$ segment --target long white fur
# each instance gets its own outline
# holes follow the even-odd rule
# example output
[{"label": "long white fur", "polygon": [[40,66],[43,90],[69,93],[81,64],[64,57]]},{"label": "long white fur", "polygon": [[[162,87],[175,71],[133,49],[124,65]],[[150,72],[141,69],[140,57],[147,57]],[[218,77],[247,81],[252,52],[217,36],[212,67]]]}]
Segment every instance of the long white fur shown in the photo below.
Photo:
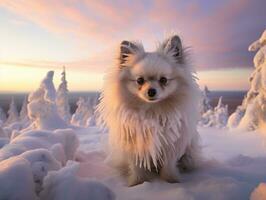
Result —
[{"label": "long white fur", "polygon": [[[122,67],[130,69],[121,69],[120,64],[111,68],[107,73],[100,103],[97,108],[97,112],[99,115],[99,122],[109,129],[109,141],[110,147],[109,151],[112,158],[117,166],[130,168],[130,162],[132,162],[138,167],[150,171],[155,167],[157,169],[172,162],[177,163],[184,154],[189,153],[190,159],[187,164],[192,168],[196,164],[198,157],[200,151],[198,147],[198,134],[196,128],[198,117],[198,103],[199,91],[196,83],[193,69],[188,60],[186,51],[183,51],[182,56],[183,62],[177,64],[173,57],[174,53],[162,44],[158,47],[156,53],[160,58],[165,59],[175,68],[175,73],[179,75],[184,83],[180,92],[180,88],[174,93],[174,97],[168,101],[156,104],[156,105],[144,103],[125,90],[125,85],[121,84],[122,77],[125,76],[126,70],[131,70],[128,66],[132,65],[143,57],[145,53],[143,46],[139,43],[135,43],[138,47],[139,51],[129,55]],[[141,109],[135,109],[135,107],[141,107]]]}]

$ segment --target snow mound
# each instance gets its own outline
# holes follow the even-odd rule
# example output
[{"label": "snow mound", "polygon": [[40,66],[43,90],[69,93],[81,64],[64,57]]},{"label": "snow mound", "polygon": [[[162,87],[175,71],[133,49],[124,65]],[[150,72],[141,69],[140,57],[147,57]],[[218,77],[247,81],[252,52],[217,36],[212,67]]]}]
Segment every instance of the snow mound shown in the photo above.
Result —
[{"label": "snow mound", "polygon": [[[0,151],[0,160],[4,160],[10,157],[18,155],[26,151],[41,148],[47,149],[51,149],[56,154],[55,156],[63,165],[66,160],[73,160],[77,148],[79,144],[78,138],[75,133],[72,129],[59,129],[54,131],[36,130],[24,132],[20,134],[12,140],[9,144],[4,146]],[[62,145],[63,153],[57,153],[61,150],[55,150],[55,146],[53,146],[57,144]]]},{"label": "snow mound", "polygon": [[58,171],[51,172],[45,177],[44,181],[43,190],[40,195],[41,200],[74,200],[72,199],[81,200],[93,199],[98,200],[114,200],[115,198],[114,194],[111,190],[101,183],[96,181],[92,181],[86,178],[77,177],[77,173],[79,169],[79,163],[71,163]]},{"label": "snow mound", "polygon": [[0,163],[0,199],[17,200],[21,199],[29,200],[33,200],[37,199],[37,197],[35,193],[35,189],[34,180],[30,164],[27,160],[19,157],[14,157],[1,162]]},{"label": "snow mound", "polygon": [[250,200],[262,200],[266,199],[266,183],[261,183],[257,186],[259,187],[256,187],[252,193],[251,192]]},{"label": "snow mound", "polygon": [[33,178],[35,185],[35,190],[37,194],[42,190],[42,183],[45,176],[47,175],[48,171],[54,170],[58,170],[61,168],[61,164],[56,160],[48,150],[44,149],[35,149],[37,150],[33,150],[27,151],[18,156],[18,157],[26,159],[30,163],[31,167],[32,175],[33,173]]}]

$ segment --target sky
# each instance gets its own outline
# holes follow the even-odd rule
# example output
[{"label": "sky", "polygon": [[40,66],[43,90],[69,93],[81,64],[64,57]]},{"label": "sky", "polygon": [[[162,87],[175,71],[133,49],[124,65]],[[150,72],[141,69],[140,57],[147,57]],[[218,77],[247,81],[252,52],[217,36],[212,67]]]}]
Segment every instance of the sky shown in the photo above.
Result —
[{"label": "sky", "polygon": [[115,1],[99,0],[95,1],[84,0],[0,0],[0,92],[27,92],[35,89],[48,70],[54,70],[56,87],[60,81],[60,74],[62,70],[62,65],[66,67],[69,90],[76,91],[101,90],[104,74],[107,68],[113,65],[119,43],[124,39],[142,41],[146,50],[151,51],[156,48],[156,44],[171,33],[177,33],[182,37],[184,45],[191,48],[191,59],[197,72],[200,86],[206,85],[212,90],[245,90],[249,87],[248,78],[253,69],[253,59],[254,53],[247,50],[249,45],[258,38],[266,27],[266,0],[154,0],[119,0]]}]

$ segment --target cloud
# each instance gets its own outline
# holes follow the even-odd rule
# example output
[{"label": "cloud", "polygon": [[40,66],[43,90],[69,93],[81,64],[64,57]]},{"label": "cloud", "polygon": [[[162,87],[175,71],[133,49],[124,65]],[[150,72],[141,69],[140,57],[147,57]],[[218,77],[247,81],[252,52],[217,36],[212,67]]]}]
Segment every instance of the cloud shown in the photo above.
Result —
[{"label": "cloud", "polygon": [[54,1],[52,0],[1,0],[0,7],[14,14],[20,18],[36,25],[52,33],[66,38],[66,40],[74,40],[81,46],[81,50],[88,48],[93,51],[91,56],[96,59],[85,58],[81,61],[74,61],[68,64],[74,67],[80,65],[92,67],[99,66],[100,69],[104,69],[113,56],[113,47],[123,39],[136,39],[143,40],[145,45],[150,48],[156,38],[162,39],[164,33],[174,30],[180,32],[183,37],[186,44],[192,47],[196,65],[198,70],[222,68],[248,67],[252,66],[252,54],[247,51],[248,45],[259,36],[266,27],[266,14],[265,10],[266,4],[266,0],[236,0],[232,1],[228,0],[222,1],[203,0],[199,1],[171,0],[140,1],[140,0],[132,2],[119,0],[114,2],[101,0],[97,1],[83,0]]}]

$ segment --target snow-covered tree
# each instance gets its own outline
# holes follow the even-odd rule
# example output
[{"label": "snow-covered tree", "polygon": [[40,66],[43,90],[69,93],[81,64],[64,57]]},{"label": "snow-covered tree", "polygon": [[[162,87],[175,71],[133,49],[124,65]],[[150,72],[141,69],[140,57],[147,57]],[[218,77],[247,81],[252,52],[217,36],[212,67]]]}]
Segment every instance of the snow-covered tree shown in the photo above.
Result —
[{"label": "snow-covered tree", "polygon": [[21,121],[28,120],[28,113],[27,106],[28,102],[27,97],[25,97],[21,108],[19,116]]},{"label": "snow-covered tree", "polygon": [[28,100],[29,100],[28,107],[28,114],[29,118],[33,121],[33,127],[37,129],[45,129],[50,130],[62,128],[66,128],[67,127],[66,122],[62,119],[58,113],[56,105],[56,91],[53,82],[54,71],[49,71],[46,76],[42,81],[39,88],[35,91],[30,94]]},{"label": "snow-covered tree", "polygon": [[65,67],[64,66],[63,71],[61,74],[62,75],[61,79],[61,82],[58,88],[57,93],[56,99],[56,103],[58,110],[59,113],[62,118],[67,122],[69,122],[71,118],[69,102],[68,97],[68,91],[66,77]]},{"label": "snow-covered tree", "polygon": [[207,86],[206,85],[201,93],[202,95],[201,94],[200,110],[201,115],[202,115],[212,108],[210,104],[209,94],[210,92]]},{"label": "snow-covered tree", "polygon": [[75,112],[72,116],[71,120],[71,124],[78,126],[88,127],[89,126],[95,126],[96,122],[94,114],[95,108],[98,102],[98,96],[91,96],[86,100],[82,97],[80,97],[76,104],[77,106],[77,108]]},{"label": "snow-covered tree", "polygon": [[217,105],[214,109],[210,109],[202,115],[201,122],[200,120],[199,125],[207,127],[211,127],[222,128],[226,126],[228,117],[228,106],[223,104],[222,101],[222,97],[220,97]]},{"label": "snow-covered tree", "polygon": [[258,128],[266,126],[266,29],[259,39],[251,44],[249,47],[249,51],[258,51],[255,56],[253,60],[255,69],[254,70],[250,77],[250,88],[244,100],[243,101],[242,106],[245,112],[243,117],[240,121],[238,128],[246,130],[254,130]]},{"label": "snow-covered tree", "polygon": [[224,105],[222,102],[222,97],[220,97],[217,105],[214,110],[216,123],[215,126],[219,128],[225,127],[227,123],[228,117],[228,105]]},{"label": "snow-covered tree", "polygon": [[229,118],[228,117],[227,127],[231,129],[236,128],[237,128],[244,114],[244,110],[242,106],[238,106],[235,112],[231,114]]},{"label": "snow-covered tree", "polygon": [[19,117],[19,116],[16,104],[15,103],[14,99],[13,97],[10,103],[8,113],[8,117],[5,123],[7,125],[11,124],[17,121],[18,121]]},{"label": "snow-covered tree", "polygon": [[86,124],[86,122],[88,118],[88,115],[87,117],[89,110],[88,103],[83,97],[79,97],[79,98],[76,104],[77,106],[77,108],[75,112],[72,116],[71,120],[71,124],[78,126],[85,126]]},{"label": "snow-covered tree", "polygon": [[0,124],[5,122],[7,118],[6,114],[2,108],[0,106],[0,119],[1,123]]}]

